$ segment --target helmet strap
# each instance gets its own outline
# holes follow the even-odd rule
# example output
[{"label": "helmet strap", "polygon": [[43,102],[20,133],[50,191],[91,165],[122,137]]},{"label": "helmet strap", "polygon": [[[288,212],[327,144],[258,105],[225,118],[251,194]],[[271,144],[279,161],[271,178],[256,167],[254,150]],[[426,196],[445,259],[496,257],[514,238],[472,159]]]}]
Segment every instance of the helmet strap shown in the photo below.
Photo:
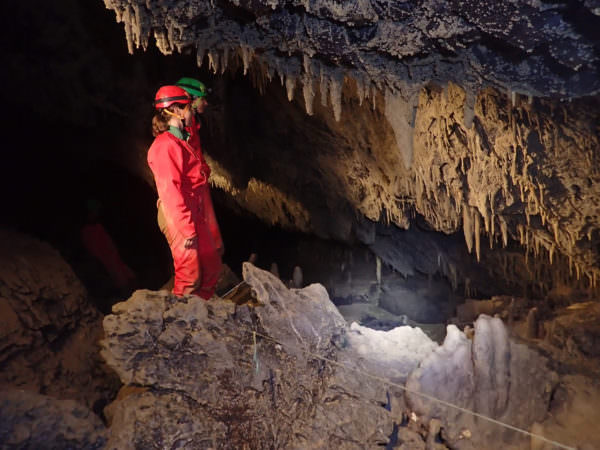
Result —
[{"label": "helmet strap", "polygon": [[185,116],[180,116],[180,115],[168,110],[166,108],[162,110],[167,114],[176,118],[184,122]]}]

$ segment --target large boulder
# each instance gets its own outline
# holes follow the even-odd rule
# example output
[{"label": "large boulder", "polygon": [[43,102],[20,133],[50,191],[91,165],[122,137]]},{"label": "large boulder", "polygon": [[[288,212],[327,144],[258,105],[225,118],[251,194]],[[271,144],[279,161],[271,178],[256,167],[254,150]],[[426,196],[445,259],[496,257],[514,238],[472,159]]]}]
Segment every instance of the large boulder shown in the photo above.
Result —
[{"label": "large boulder", "polygon": [[[240,306],[216,297],[207,302],[195,296],[176,298],[166,291],[138,291],[127,301],[113,306],[113,314],[106,316],[102,355],[129,389],[106,409],[111,421],[110,447],[135,448],[154,442],[194,449],[202,445],[227,448],[370,448],[380,445],[407,445],[408,440],[432,446],[442,436],[453,445],[467,442],[471,447],[504,448],[519,441],[513,434],[500,437],[487,423],[456,410],[448,410],[405,392],[404,381],[410,388],[525,428],[544,418],[555,374],[545,367],[546,360],[523,346],[511,342],[500,320],[482,316],[477,322],[474,343],[452,325],[443,347],[430,340],[420,329],[404,326],[386,332],[372,330],[353,324],[349,328],[320,284],[300,289],[288,289],[276,276],[244,263],[244,279],[251,287],[257,302]],[[415,416],[407,429],[404,418]]]},{"label": "large boulder", "polygon": [[0,366],[0,387],[24,389],[64,399],[75,399],[91,408],[96,403],[100,404],[113,395],[118,385],[118,380],[107,372],[106,368],[99,356],[97,342],[102,334],[101,322],[102,316],[89,301],[84,287],[58,252],[48,244],[22,234],[3,230],[0,234]]},{"label": "large boulder", "polygon": [[[124,383],[148,386],[149,390],[129,396],[109,408],[120,413],[113,418],[110,446],[127,441],[133,446],[140,445],[152,434],[160,442],[175,442],[176,418],[188,417],[184,431],[178,431],[192,449],[195,443],[206,442],[216,446],[265,448],[272,446],[288,448],[363,448],[386,442],[392,431],[392,416],[382,405],[386,394],[371,380],[355,380],[354,374],[336,370],[320,358],[325,357],[336,360],[345,341],[346,323],[329,299],[322,286],[312,285],[300,290],[289,290],[273,275],[245,263],[244,278],[253,288],[261,306],[251,309],[218,299],[207,302],[195,296],[176,298],[167,292],[137,291],[129,301],[115,305],[104,321],[106,333],[102,353],[108,364],[117,371]],[[118,417],[129,417],[144,403],[150,404],[152,413],[134,413],[142,419],[123,423]]]}]

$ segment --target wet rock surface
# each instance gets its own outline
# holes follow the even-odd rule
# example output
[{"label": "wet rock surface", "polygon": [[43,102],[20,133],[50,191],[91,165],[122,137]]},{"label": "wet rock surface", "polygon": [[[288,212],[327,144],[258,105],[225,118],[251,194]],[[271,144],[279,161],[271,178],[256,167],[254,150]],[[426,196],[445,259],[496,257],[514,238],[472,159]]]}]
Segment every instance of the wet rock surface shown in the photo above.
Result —
[{"label": "wet rock surface", "polygon": [[84,287],[58,252],[47,244],[22,234],[1,230],[0,235],[0,367],[0,386],[4,388],[17,388],[44,394],[63,399],[74,399],[91,409],[96,405],[99,412],[108,398],[112,397],[118,388],[119,382],[101,360],[97,343],[103,332],[101,325],[102,315],[90,304]]},{"label": "wet rock surface", "polygon": [[483,316],[477,320],[473,342],[452,325],[443,346],[439,346],[417,328],[403,327],[387,332],[364,329],[356,324],[349,328],[320,285],[288,290],[278,278],[245,262],[243,279],[251,285],[260,304],[256,307],[238,306],[215,297],[208,303],[194,296],[176,299],[166,292],[137,291],[127,302],[117,304],[103,322],[106,332],[102,354],[132,391],[113,402],[106,411],[111,423],[110,445],[126,448],[157,442],[189,448],[203,444],[220,448],[354,448],[367,448],[384,445],[443,448],[445,442],[455,448],[500,448],[524,444],[522,439],[457,410],[442,411],[439,405],[405,393],[400,384],[408,378],[408,386],[453,403],[526,428],[545,417],[557,376],[546,367],[546,360],[525,346],[511,342],[501,320]]}]

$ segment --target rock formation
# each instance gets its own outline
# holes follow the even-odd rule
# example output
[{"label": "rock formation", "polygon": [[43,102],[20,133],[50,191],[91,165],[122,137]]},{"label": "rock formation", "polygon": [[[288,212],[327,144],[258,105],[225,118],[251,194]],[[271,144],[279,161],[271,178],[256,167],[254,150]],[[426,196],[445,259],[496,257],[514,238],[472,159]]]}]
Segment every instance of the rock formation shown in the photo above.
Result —
[{"label": "rock formation", "polygon": [[[102,355],[129,389],[106,409],[111,423],[108,448],[136,448],[140,446],[246,448],[368,448],[393,442],[399,446],[416,438],[424,448],[429,434],[431,442],[441,437],[453,448],[505,448],[509,445],[524,445],[523,438],[454,410],[440,415],[439,406],[411,393],[405,395],[403,384],[408,378],[407,387],[528,429],[534,422],[544,420],[556,376],[548,367],[545,359],[522,345],[512,344],[501,321],[483,316],[477,321],[472,343],[452,325],[442,347],[434,343],[417,328],[401,327],[389,332],[369,330],[356,325],[348,327],[320,285],[288,290],[280,280],[246,262],[243,275],[256,294],[258,307],[241,306],[216,298],[208,302],[193,296],[178,299],[165,292],[137,291],[128,301],[117,304],[103,322],[106,333]],[[529,402],[522,402],[525,391]],[[404,418],[412,414],[409,425]]]},{"label": "rock formation", "polygon": [[62,399],[72,399],[100,412],[107,399],[111,398],[118,387],[118,381],[107,369],[99,357],[97,341],[102,337],[101,314],[90,304],[84,287],[58,252],[49,245],[16,232],[2,231],[0,235],[0,366],[0,387],[4,389],[21,389]]},{"label": "rock formation", "polygon": [[46,448],[51,449],[66,449],[73,448],[91,450],[104,448],[107,438],[107,431],[102,421],[87,408],[72,400],[58,400],[54,398],[25,391],[12,390],[10,391],[0,391],[0,443],[3,448],[34,449]]},{"label": "rock formation", "polygon": [[[584,279],[588,287],[595,287],[600,265],[596,244],[599,228],[598,130],[598,42],[591,29],[600,23],[599,10],[591,1],[572,5],[522,1],[500,6],[495,2],[427,2],[355,1],[342,4],[326,1],[299,2],[259,1],[150,3],[140,0],[104,0],[125,28],[130,50],[148,47],[153,36],[162,53],[196,51],[198,64],[207,63],[215,75],[228,71],[246,74],[263,97],[257,97],[251,114],[238,104],[240,97],[231,83],[216,81],[215,98],[225,103],[213,115],[219,150],[210,151],[214,184],[267,223],[346,241],[356,239],[380,249],[374,223],[391,223],[405,230],[421,216],[432,229],[446,233],[463,233],[466,246],[479,260],[486,245],[502,247],[515,240],[533,257],[554,263],[553,276],[540,281],[546,292],[561,283]],[[533,285],[540,274],[515,271],[514,277],[524,277]],[[263,123],[255,119],[257,109],[266,118]],[[249,171],[258,159],[262,164],[259,170]]]}]

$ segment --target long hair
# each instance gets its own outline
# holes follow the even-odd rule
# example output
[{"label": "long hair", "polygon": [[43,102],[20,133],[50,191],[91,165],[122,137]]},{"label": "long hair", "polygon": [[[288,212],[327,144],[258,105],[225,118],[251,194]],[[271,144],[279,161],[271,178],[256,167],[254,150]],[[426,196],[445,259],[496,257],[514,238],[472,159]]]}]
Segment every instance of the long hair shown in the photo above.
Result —
[{"label": "long hair", "polygon": [[155,137],[169,129],[169,122],[173,115],[168,113],[173,113],[175,108],[177,107],[181,109],[185,108],[185,104],[178,103],[174,103],[168,107],[161,109],[155,113],[152,119],[152,135]]}]

